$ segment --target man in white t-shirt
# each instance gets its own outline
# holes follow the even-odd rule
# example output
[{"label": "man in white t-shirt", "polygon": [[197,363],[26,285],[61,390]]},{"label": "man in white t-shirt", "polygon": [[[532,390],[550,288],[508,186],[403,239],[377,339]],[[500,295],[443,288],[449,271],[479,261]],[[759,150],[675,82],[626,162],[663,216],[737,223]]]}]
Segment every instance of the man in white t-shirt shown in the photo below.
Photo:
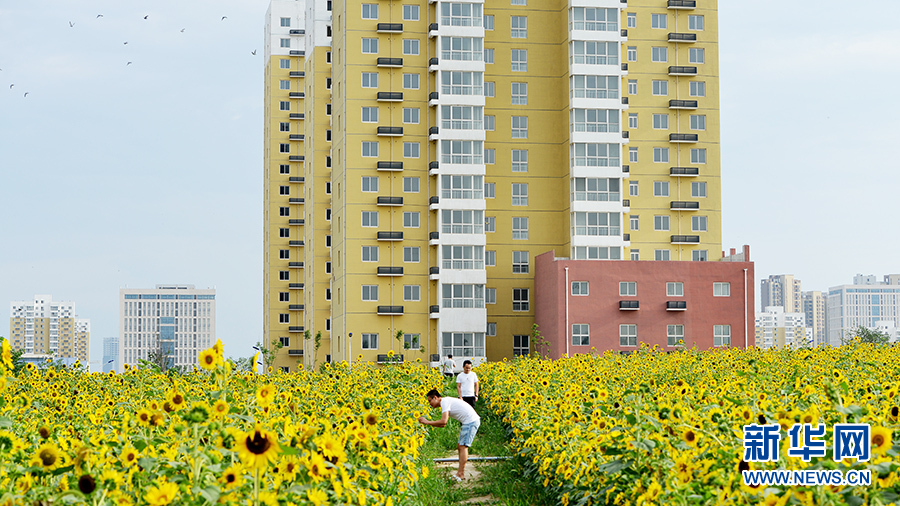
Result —
[{"label": "man in white t-shirt", "polygon": [[429,404],[433,408],[441,407],[442,419],[432,421],[423,416],[418,419],[421,424],[439,427],[445,427],[450,418],[457,420],[461,425],[458,443],[459,464],[458,471],[452,478],[457,481],[462,481],[465,477],[464,471],[468,456],[468,451],[480,426],[480,417],[470,405],[458,398],[442,397],[437,390],[433,389],[426,394]]},{"label": "man in white t-shirt", "polygon": [[456,365],[452,358],[452,354],[448,354],[446,359],[441,364],[443,374],[448,378],[452,377],[455,369]]},{"label": "man in white t-shirt", "polygon": [[470,406],[474,407],[479,395],[479,384],[477,374],[472,371],[472,362],[466,359],[463,363],[463,372],[458,374],[456,380],[458,397],[467,402]]}]

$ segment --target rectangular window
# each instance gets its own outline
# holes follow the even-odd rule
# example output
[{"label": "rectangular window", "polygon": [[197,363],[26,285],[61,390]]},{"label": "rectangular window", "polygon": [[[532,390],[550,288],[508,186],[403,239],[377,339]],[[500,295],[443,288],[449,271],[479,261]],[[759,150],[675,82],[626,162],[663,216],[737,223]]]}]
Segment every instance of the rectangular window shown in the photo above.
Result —
[{"label": "rectangular window", "polygon": [[521,312],[522,311],[529,311],[530,307],[529,296],[529,288],[513,288],[513,311]]},{"label": "rectangular window", "polygon": [[408,124],[420,124],[420,108],[403,108],[403,123]]},{"label": "rectangular window", "polygon": [[362,301],[378,301],[378,285],[361,285]]},{"label": "rectangular window", "polygon": [[483,39],[472,37],[452,37],[446,36],[441,38],[441,52],[439,56],[441,60],[470,61],[482,61],[484,56]]},{"label": "rectangular window", "polygon": [[483,155],[484,149],[482,141],[443,140],[441,142],[441,163],[456,164],[483,164]]},{"label": "rectangular window", "polygon": [[707,159],[706,156],[706,148],[696,148],[690,150],[690,157],[691,163],[698,164],[705,164]]},{"label": "rectangular window", "polygon": [[653,122],[653,129],[662,129],[664,130],[669,128],[669,118],[668,114],[652,114]]},{"label": "rectangular window", "polygon": [[660,14],[652,13],[651,16],[651,28],[656,29],[667,29],[667,14]]},{"label": "rectangular window", "polygon": [[513,149],[511,153],[512,162],[511,167],[512,172],[528,172],[528,150],[521,150]]},{"label": "rectangular window", "polygon": [[529,273],[529,251],[512,251],[512,273]]},{"label": "rectangular window", "polygon": [[692,231],[699,232],[704,232],[708,231],[708,225],[706,216],[691,216]]},{"label": "rectangular window", "polygon": [[279,314],[279,323],[281,323],[285,324],[289,323],[289,314],[281,313],[283,314]]},{"label": "rectangular window", "polygon": [[651,47],[651,62],[668,62],[667,51],[667,47]]},{"label": "rectangular window", "polygon": [[361,156],[366,157],[377,157],[379,153],[379,146],[378,142],[371,142],[363,141],[361,144]]},{"label": "rectangular window", "polygon": [[706,130],[706,115],[690,115],[690,130]]},{"label": "rectangular window", "polygon": [[725,347],[730,346],[731,342],[731,325],[714,325],[714,343],[713,343],[715,347]]},{"label": "rectangular window", "polygon": [[361,349],[372,350],[378,350],[378,333],[363,333],[361,339]]},{"label": "rectangular window", "polygon": [[518,72],[527,72],[527,50],[523,49],[511,49],[511,71]]},{"label": "rectangular window", "polygon": [[487,164],[495,164],[495,149],[491,148],[487,148],[485,149],[484,158],[484,163]]},{"label": "rectangular window", "polygon": [[411,74],[403,73],[403,89],[419,89],[420,83],[420,78],[419,74]]},{"label": "rectangular window", "polygon": [[512,217],[512,240],[528,240],[529,236],[528,221],[528,217]]},{"label": "rectangular window", "polygon": [[524,16],[511,16],[511,38],[527,38],[527,18]]},{"label": "rectangular window", "polygon": [[619,144],[592,143],[574,143],[570,145],[571,165],[575,167],[617,167],[621,164],[619,159],[621,148]]},{"label": "rectangular window", "polygon": [[638,163],[639,157],[638,152],[638,148],[636,147],[629,147],[628,150],[628,155],[629,163]]},{"label": "rectangular window", "polygon": [[479,199],[483,198],[482,194],[483,182],[483,176],[477,175],[441,175],[441,199]]},{"label": "rectangular window", "polygon": [[485,217],[484,232],[496,232],[496,218],[489,216],[490,217]]},{"label": "rectangular window", "polygon": [[484,342],[484,333],[477,332],[473,333],[453,332],[444,332],[441,337],[442,339],[442,348],[444,353],[458,356],[477,357],[485,357]]},{"label": "rectangular window", "polygon": [[362,54],[377,54],[378,50],[378,38],[362,38]]},{"label": "rectangular window", "polygon": [[485,115],[484,118],[484,130],[489,131],[495,131],[495,116],[493,115]]},{"label": "rectangular window", "polygon": [[636,296],[636,288],[637,282],[619,282],[619,296]]},{"label": "rectangular window", "polygon": [[442,291],[441,308],[484,308],[484,286],[475,284],[442,284]]},{"label": "rectangular window", "polygon": [[280,237],[285,238],[290,237],[289,230],[289,228],[280,228],[279,231]]},{"label": "rectangular window", "polygon": [[493,82],[484,82],[484,96],[488,98],[492,98],[495,97],[495,83]]},{"label": "rectangular window", "polygon": [[378,115],[379,109],[376,107],[362,107],[361,121],[368,123],[378,123]]},{"label": "rectangular window", "polygon": [[362,215],[361,224],[362,227],[378,227],[378,212],[368,211],[362,211]]},{"label": "rectangular window", "polygon": [[574,201],[602,202],[618,202],[620,199],[620,180],[617,178],[572,178],[571,184]]},{"label": "rectangular window", "polygon": [[689,48],[689,63],[696,64],[701,64],[705,63],[705,48]]},{"label": "rectangular window", "polygon": [[408,21],[419,21],[420,17],[420,11],[418,5],[403,5],[402,14],[403,20]]},{"label": "rectangular window", "polygon": [[420,247],[403,247],[403,261],[406,263],[416,263],[420,262]]},{"label": "rectangular window", "polygon": [[572,324],[572,346],[588,346],[590,343],[590,339],[589,324]]},{"label": "rectangular window", "polygon": [[704,15],[688,15],[688,26],[689,30],[700,31],[704,30]]},{"label": "rectangular window", "polygon": [[631,95],[637,95],[638,91],[637,84],[637,80],[631,79],[629,79],[627,85],[628,83],[628,94]]},{"label": "rectangular window", "polygon": [[512,183],[512,194],[511,205],[516,206],[528,206],[528,183]]},{"label": "rectangular window", "polygon": [[420,158],[420,142],[403,142],[403,158]]},{"label": "rectangular window", "polygon": [[669,148],[653,147],[653,159],[654,163],[669,163]]},{"label": "rectangular window", "polygon": [[669,197],[669,182],[661,181],[654,181],[653,187],[654,189],[654,196],[663,197]]},{"label": "rectangular window", "polygon": [[448,234],[480,234],[484,232],[484,212],[480,210],[448,210],[441,210],[442,226],[441,233]]},{"label": "rectangular window", "polygon": [[487,30],[494,30],[495,26],[494,21],[494,15],[484,15],[483,17],[484,29]]},{"label": "rectangular window", "polygon": [[640,259],[639,250],[637,249],[632,249],[630,252],[630,260],[635,261],[639,261]]},{"label": "rectangular window", "polygon": [[420,224],[420,212],[403,212],[403,228],[419,228]]},{"label": "rectangular window", "polygon": [[708,261],[708,250],[692,250],[692,261]]},{"label": "rectangular window", "polygon": [[620,324],[620,346],[628,346],[633,347],[637,346],[637,324]]},{"label": "rectangular window", "polygon": [[378,19],[378,4],[362,4],[362,19]]},{"label": "rectangular window", "polygon": [[523,5],[521,6],[527,5],[527,0],[511,0],[511,5]]},{"label": "rectangular window", "polygon": [[420,285],[404,285],[403,289],[404,293],[404,301],[420,301]]},{"label": "rectangular window", "polygon": [[[484,198],[495,198],[495,183],[484,183]],[[477,176],[472,176],[475,177],[479,177]]]},{"label": "rectangular window", "polygon": [[279,211],[280,216],[290,216],[289,207],[281,207],[280,206]]},{"label": "rectangular window", "polygon": [[618,31],[618,21],[619,15],[617,9],[609,8],[573,7],[570,11],[570,30],[603,31]]},{"label": "rectangular window", "polygon": [[496,294],[497,290],[496,288],[485,288],[485,304],[496,304],[497,302]]},{"label": "rectangular window", "polygon": [[628,62],[636,62],[637,60],[637,47],[635,46],[628,46],[627,49],[626,53],[626,57]]},{"label": "rectangular window", "polygon": [[637,129],[638,127],[638,117],[637,113],[628,113],[628,128],[631,129]]},{"label": "rectangular window", "polygon": [[279,106],[281,111],[289,111],[290,109],[290,102],[288,101],[280,101],[280,106]]},{"label": "rectangular window", "polygon": [[289,195],[290,193],[290,187],[287,185],[281,185],[280,188],[280,195]]},{"label": "rectangular window", "polygon": [[619,120],[621,112],[618,110],[594,109],[571,109],[570,116],[571,131],[576,132],[619,132]]},{"label": "rectangular window", "polygon": [[571,295],[576,296],[589,296],[589,281],[575,281],[571,283]]},{"label": "rectangular window", "polygon": [[420,334],[403,334],[403,343],[404,349],[411,350],[420,350]]},{"label": "rectangular window", "polygon": [[656,96],[668,96],[668,81],[664,80],[652,80],[652,94]]},{"label": "rectangular window", "polygon": [[636,28],[637,26],[636,17],[636,13],[630,12],[626,14],[626,24],[627,28]]},{"label": "rectangular window", "polygon": [[715,297],[730,297],[730,282],[713,282],[714,294]]},{"label": "rectangular window", "polygon": [[667,326],[667,346],[674,346],[683,345],[684,339],[684,325],[678,324],[671,324]]},{"label": "rectangular window", "polygon": [[689,95],[693,97],[706,97],[706,83],[704,82],[693,81],[689,83]]},{"label": "rectangular window", "polygon": [[493,64],[495,61],[495,53],[493,48],[485,48],[484,51],[484,60],[485,64]]},{"label": "rectangular window", "polygon": [[513,335],[513,356],[528,356],[530,353],[530,336],[526,334],[527,335]]},{"label": "rectangular window", "polygon": [[364,88],[378,88],[378,73],[368,72],[363,72],[361,75],[361,86]]},{"label": "rectangular window", "polygon": [[670,217],[667,215],[658,215],[654,217],[654,230],[659,231],[670,231]]},{"label": "rectangular window", "polygon": [[441,128],[453,130],[483,130],[483,107],[479,106],[451,105],[446,105],[440,107],[441,117]]},{"label": "rectangular window", "polygon": [[443,269],[465,270],[484,269],[484,246],[447,245],[443,245],[441,252],[442,263],[441,265]]},{"label": "rectangular window", "polygon": [[684,295],[684,289],[683,282],[667,282],[666,287],[666,292],[667,296],[674,297],[679,297]]},{"label": "rectangular window", "polygon": [[695,198],[703,198],[707,197],[707,182],[691,182],[691,196]]},{"label": "rectangular window", "polygon": [[497,334],[497,323],[495,322],[487,322],[486,335],[489,336],[496,336]]},{"label": "rectangular window", "polygon": [[481,27],[484,19],[483,12],[483,6],[479,4],[448,2],[443,2],[440,6],[440,24],[444,26],[454,26]]},{"label": "rectangular window", "polygon": [[639,229],[639,215],[631,215],[630,218],[630,230],[633,231],[638,231]]},{"label": "rectangular window", "polygon": [[615,99],[619,98],[619,78],[616,76],[574,75],[570,79],[570,86],[573,98],[610,98]]},{"label": "rectangular window", "polygon": [[280,68],[283,69],[290,69],[290,59],[281,59],[280,62]]},{"label": "rectangular window", "polygon": [[403,55],[419,55],[419,39],[403,39]]},{"label": "rectangular window", "polygon": [[403,177],[403,192],[408,193],[418,193],[420,190],[420,177]]},{"label": "rectangular window", "polygon": [[578,41],[574,41],[570,43],[570,64],[610,65],[619,65],[618,43],[614,42]]},{"label": "rectangular window", "polygon": [[283,153],[289,153],[290,151],[290,145],[286,143],[281,143],[280,146],[280,152]]},{"label": "rectangular window", "polygon": [[279,292],[279,301],[282,302],[289,302],[289,292]]},{"label": "rectangular window", "polygon": [[449,71],[441,72],[441,93],[449,95],[483,95],[483,74],[479,72]]},{"label": "rectangular window", "polygon": [[361,262],[377,262],[379,259],[379,246],[362,246],[361,251]]},{"label": "rectangular window", "polygon": [[490,250],[492,251],[485,251],[485,266],[496,266],[496,251]]},{"label": "rectangular window", "polygon": [[290,81],[288,80],[280,80],[280,89],[283,90],[290,90]]},{"label": "rectangular window", "polygon": [[290,276],[289,275],[289,271],[279,271],[279,280],[284,281],[285,281],[289,280]]},{"label": "rectangular window", "polygon": [[654,254],[656,261],[670,261],[670,251],[666,249],[657,249]]},{"label": "rectangular window", "polygon": [[290,123],[286,122],[281,122],[279,126],[281,132],[289,132],[290,130]]},{"label": "rectangular window", "polygon": [[379,183],[379,177],[373,177],[363,176],[361,179],[361,192],[378,192]]},{"label": "rectangular window", "polygon": [[290,18],[288,17],[281,17],[280,20],[280,26],[283,27],[290,27]]},{"label": "rectangular window", "polygon": [[511,85],[511,105],[527,105],[528,102],[527,97],[527,83],[513,82]]}]

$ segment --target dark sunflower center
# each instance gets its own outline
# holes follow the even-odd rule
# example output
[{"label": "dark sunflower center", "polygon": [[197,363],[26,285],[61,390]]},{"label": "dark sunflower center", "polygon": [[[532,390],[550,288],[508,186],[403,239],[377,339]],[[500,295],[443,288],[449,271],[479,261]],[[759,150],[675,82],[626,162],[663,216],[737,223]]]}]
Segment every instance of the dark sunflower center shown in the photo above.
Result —
[{"label": "dark sunflower center", "polygon": [[204,362],[207,364],[212,364],[214,361],[214,357],[211,355],[206,355],[204,358]]},{"label": "dark sunflower center", "polygon": [[230,473],[226,474],[226,482],[230,484],[235,482],[237,478],[236,474],[234,473]]},{"label": "dark sunflower center", "polygon": [[40,436],[44,439],[46,439],[50,436],[50,432],[48,428],[44,426],[41,426],[38,431]]},{"label": "dark sunflower center", "polygon": [[39,453],[39,457],[41,461],[44,466],[50,466],[55,463],[57,458],[55,453],[48,449],[44,449]]},{"label": "dark sunflower center", "polygon": [[875,435],[873,438],[873,443],[876,447],[880,446],[884,443],[884,439],[882,435]]},{"label": "dark sunflower center", "polygon": [[890,411],[892,417],[896,418],[899,414],[900,416],[900,408],[897,407],[899,406],[893,406]]},{"label": "dark sunflower center", "polygon": [[749,463],[743,460],[741,460],[741,462],[739,464],[739,470],[741,471],[745,471],[750,469]]},{"label": "dark sunflower center", "polygon": [[181,404],[185,401],[184,400],[183,396],[181,394],[177,394],[173,397],[172,402],[177,405]]},{"label": "dark sunflower center", "polygon": [[96,483],[93,477],[89,475],[82,475],[78,481],[78,487],[81,492],[85,494],[89,494],[93,492],[96,488]]},{"label": "dark sunflower center", "polygon": [[246,446],[250,452],[257,455],[264,454],[271,446],[271,442],[259,432],[255,431],[252,437],[246,437]]},{"label": "dark sunflower center", "polygon": [[690,442],[694,441],[695,437],[695,435],[692,431],[688,431],[685,435],[685,437],[686,441]]}]

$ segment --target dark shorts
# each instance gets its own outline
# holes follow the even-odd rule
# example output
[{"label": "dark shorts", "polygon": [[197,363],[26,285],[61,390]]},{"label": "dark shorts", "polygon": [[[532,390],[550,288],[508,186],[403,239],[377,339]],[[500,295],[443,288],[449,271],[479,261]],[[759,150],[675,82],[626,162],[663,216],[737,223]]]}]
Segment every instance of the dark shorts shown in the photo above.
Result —
[{"label": "dark shorts", "polygon": [[462,397],[462,401],[463,400],[468,403],[468,404],[474,408],[475,406],[475,401],[476,397],[474,396],[470,397]]},{"label": "dark shorts", "polygon": [[452,373],[444,373],[444,375],[445,377],[450,378],[454,377],[454,374]]}]

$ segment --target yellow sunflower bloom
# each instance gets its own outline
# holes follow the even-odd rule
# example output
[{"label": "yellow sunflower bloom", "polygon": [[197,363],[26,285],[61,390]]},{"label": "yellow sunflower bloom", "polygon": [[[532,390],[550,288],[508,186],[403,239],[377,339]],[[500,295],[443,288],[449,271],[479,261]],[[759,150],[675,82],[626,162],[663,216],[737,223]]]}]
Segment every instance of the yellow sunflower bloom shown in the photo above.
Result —
[{"label": "yellow sunflower bloom", "polygon": [[216,352],[212,349],[208,349],[200,352],[198,359],[201,367],[207,370],[212,370],[216,368],[217,360]]},{"label": "yellow sunflower bloom", "polygon": [[873,427],[871,434],[871,451],[876,454],[881,455],[888,451],[892,446],[892,430],[884,427]]},{"label": "yellow sunflower bloom", "polygon": [[265,469],[269,463],[275,460],[280,450],[278,443],[274,434],[257,426],[253,430],[240,434],[236,441],[236,449],[243,464],[247,467],[253,469]]},{"label": "yellow sunflower bloom", "polygon": [[164,506],[172,503],[177,495],[178,493],[178,489],[177,484],[166,482],[156,486],[150,487],[144,497],[144,498],[151,506]]}]

